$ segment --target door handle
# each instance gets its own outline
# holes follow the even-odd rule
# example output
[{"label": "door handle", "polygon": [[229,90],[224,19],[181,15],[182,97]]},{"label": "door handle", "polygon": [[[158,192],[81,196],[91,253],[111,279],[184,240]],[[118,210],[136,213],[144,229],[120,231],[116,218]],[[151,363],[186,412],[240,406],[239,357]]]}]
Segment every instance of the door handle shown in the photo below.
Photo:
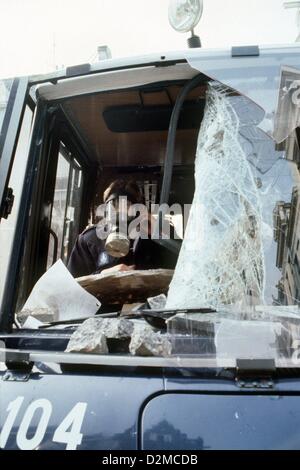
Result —
[{"label": "door handle", "polygon": [[54,240],[53,258],[52,266],[57,260],[58,248],[58,238],[55,232],[50,228],[49,231],[50,235],[52,235]]}]

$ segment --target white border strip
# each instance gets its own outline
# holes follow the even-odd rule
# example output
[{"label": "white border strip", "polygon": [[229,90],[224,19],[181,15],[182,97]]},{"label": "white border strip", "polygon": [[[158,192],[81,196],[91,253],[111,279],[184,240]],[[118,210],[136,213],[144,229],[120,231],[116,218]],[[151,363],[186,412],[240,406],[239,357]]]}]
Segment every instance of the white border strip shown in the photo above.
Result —
[{"label": "white border strip", "polygon": [[196,369],[203,368],[232,368],[236,367],[236,361],[233,359],[226,359],[222,360],[222,366],[216,358],[206,359],[195,357],[145,357],[125,355],[116,355],[112,354],[108,355],[88,354],[67,353],[61,352],[57,353],[53,352],[6,349],[1,348],[0,351],[0,363],[4,359],[7,352],[11,354],[15,353],[22,355],[29,354],[29,358],[30,362],[54,363],[61,364],[86,365],[133,367],[168,368],[192,368]]},{"label": "white border strip", "polygon": [[[35,351],[15,349],[10,349],[0,348],[0,364],[4,362],[6,353],[29,354],[29,360],[36,363],[39,362],[57,364],[84,365],[106,366],[119,367],[138,367],[161,368],[172,368],[178,369],[185,368],[189,369],[212,368],[236,368],[236,359],[214,358],[186,357],[173,356],[169,357],[147,357],[124,355],[116,355],[112,354],[106,355],[56,352]],[[300,363],[293,362],[291,359],[275,359],[275,364],[277,368],[292,368],[296,369],[300,368]]]}]

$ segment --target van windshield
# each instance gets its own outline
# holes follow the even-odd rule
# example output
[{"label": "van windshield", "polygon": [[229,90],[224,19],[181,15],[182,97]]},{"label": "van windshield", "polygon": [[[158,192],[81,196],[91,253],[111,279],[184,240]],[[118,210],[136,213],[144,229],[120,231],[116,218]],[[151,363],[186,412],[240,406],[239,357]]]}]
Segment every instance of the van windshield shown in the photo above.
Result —
[{"label": "van windshield", "polygon": [[[162,273],[151,273],[153,265],[142,265],[141,273],[121,272],[100,278],[102,286],[106,285],[105,292],[97,291],[99,278],[86,280],[81,273],[78,283],[103,303],[112,303],[121,286],[125,285],[127,304],[138,302],[141,310],[135,310],[135,316],[146,310],[151,310],[165,323],[154,324],[154,332],[161,329],[172,347],[154,349],[156,354],[166,354],[229,357],[268,357],[279,350],[289,357],[293,354],[291,345],[298,341],[300,292],[300,135],[298,125],[297,104],[281,100],[271,117],[262,106],[263,100],[254,101],[252,91],[248,97],[232,79],[224,78],[225,72],[216,78],[207,74],[206,81],[193,93],[193,105],[201,105],[201,113],[196,113],[201,125],[187,124],[183,118],[178,133],[175,174],[171,193],[172,203],[177,204],[176,216],[181,222],[178,232],[182,232],[181,248],[173,269],[157,264],[154,269],[167,269]],[[73,119],[78,132],[82,131],[89,136],[89,146],[100,153],[103,163],[104,186],[112,175],[119,176],[126,160],[126,176],[134,171],[138,182],[146,195],[150,188],[155,188],[153,201],[148,197],[147,211],[152,210],[151,204],[160,192],[163,166],[155,145],[159,142],[160,156],[164,152],[168,134],[164,119],[159,131],[152,121],[158,117],[152,109],[165,110],[162,105],[169,97],[163,85],[159,86],[163,89],[148,90],[146,95],[151,107],[147,108],[150,123],[141,128],[135,120],[128,126],[118,121],[118,126],[106,124],[115,122],[116,103],[121,96],[127,107],[121,114],[118,108],[118,118],[132,114],[132,107],[140,97],[140,91],[131,91],[130,101],[126,95],[128,91],[69,99],[63,105]],[[245,77],[245,67],[242,83],[259,96],[268,93],[268,84],[270,79],[272,104],[274,92],[271,66],[266,73],[260,68],[258,80]],[[179,92],[171,89],[171,104],[175,101]],[[267,120],[277,124],[268,128],[261,125]],[[147,329],[145,333],[136,333],[139,340],[151,333]],[[166,294],[166,300],[152,301],[161,294]],[[190,199],[182,197],[191,188],[193,193]],[[89,334],[96,330],[92,322],[88,328]],[[143,171],[139,167],[138,158],[143,159]],[[110,153],[112,145],[117,145],[117,152]],[[262,345],[253,352],[253,343]],[[155,288],[151,296],[148,289],[155,284]],[[151,160],[147,167],[148,154],[151,150]],[[90,116],[100,116],[101,111],[99,123]],[[227,76],[234,74],[234,70],[227,70]],[[142,288],[135,299],[137,286]],[[136,154],[126,154],[129,148]],[[145,270],[151,274],[146,280]],[[149,343],[154,344],[156,339],[152,338]],[[66,297],[61,287],[60,294]],[[279,336],[280,345],[275,344]],[[202,96],[195,96],[196,91]]]},{"label": "van windshield", "polygon": [[[178,355],[196,354],[203,357],[214,352],[221,362],[226,358],[293,358],[292,363],[298,366],[300,285],[300,218],[299,89],[299,70],[292,59],[294,67],[258,64],[253,65],[253,76],[246,78],[244,69],[234,62],[231,70],[219,68],[212,60],[203,70],[216,81],[209,83],[204,117],[198,138],[195,171],[195,193],[184,241],[168,295],[167,308],[193,308],[200,305],[215,308],[215,312],[207,314],[178,314],[167,322],[174,349]],[[197,59],[189,61],[197,68]]]}]

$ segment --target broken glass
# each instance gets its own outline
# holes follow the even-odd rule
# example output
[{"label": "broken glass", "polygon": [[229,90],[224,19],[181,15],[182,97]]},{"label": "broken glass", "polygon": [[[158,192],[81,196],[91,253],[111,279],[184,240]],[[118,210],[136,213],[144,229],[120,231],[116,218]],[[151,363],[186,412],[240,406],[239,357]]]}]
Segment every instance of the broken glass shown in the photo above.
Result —
[{"label": "broken glass", "polygon": [[194,309],[206,307],[218,309],[223,306],[238,304],[242,307],[265,305],[297,305],[300,298],[299,239],[300,205],[297,197],[300,179],[298,167],[299,155],[298,141],[295,136],[280,146],[258,127],[262,115],[261,108],[252,101],[218,82],[211,82],[208,87],[206,110],[199,134],[195,165],[195,194],[181,251],[168,295],[166,309]]},{"label": "broken glass", "polygon": [[[232,57],[231,52],[206,51],[200,53],[195,50],[187,50],[186,57],[189,64],[212,79],[224,84],[260,106],[264,113],[262,120],[259,127],[271,136],[278,143],[282,142],[292,133],[297,117],[293,116],[293,112],[288,116],[281,112],[281,102],[283,98],[291,104],[289,89],[292,85],[293,93],[299,89],[299,84],[300,58],[298,45],[275,47],[260,47],[257,56],[243,54],[242,47],[239,55]],[[294,75],[286,88],[286,75],[292,69]],[[299,104],[296,109],[291,109],[298,114]]]}]

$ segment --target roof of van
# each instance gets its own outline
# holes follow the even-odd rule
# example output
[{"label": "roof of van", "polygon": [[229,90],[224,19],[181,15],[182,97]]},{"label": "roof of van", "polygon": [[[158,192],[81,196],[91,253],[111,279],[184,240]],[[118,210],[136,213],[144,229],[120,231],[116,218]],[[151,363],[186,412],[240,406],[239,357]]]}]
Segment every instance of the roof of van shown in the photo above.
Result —
[{"label": "roof of van", "polygon": [[[109,71],[127,68],[133,68],[151,64],[163,66],[175,62],[186,62],[188,58],[198,58],[202,57],[206,59],[211,58],[232,58],[232,48],[220,49],[212,49],[199,48],[195,49],[186,49],[179,51],[164,52],[121,58],[116,58],[108,59],[92,64],[82,64],[69,67],[51,73],[39,75],[33,75],[28,78],[31,84],[46,82],[53,82],[65,78],[73,77],[105,71]],[[254,46],[237,46],[240,51],[245,50],[245,56],[247,56],[247,51],[253,47],[257,47],[260,55],[268,55],[274,53],[279,54],[283,54],[287,52],[300,54],[300,43],[293,44]]]}]

